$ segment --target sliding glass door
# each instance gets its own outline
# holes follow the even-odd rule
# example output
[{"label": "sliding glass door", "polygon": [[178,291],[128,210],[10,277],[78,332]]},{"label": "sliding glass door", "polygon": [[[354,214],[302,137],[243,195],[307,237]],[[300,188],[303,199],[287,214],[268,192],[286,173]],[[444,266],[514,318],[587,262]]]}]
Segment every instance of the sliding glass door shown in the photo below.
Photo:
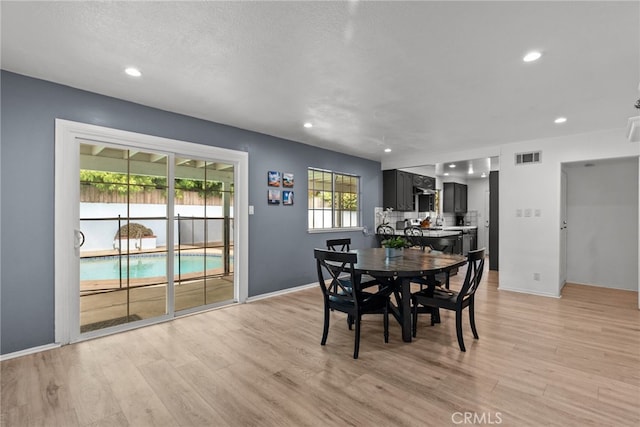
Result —
[{"label": "sliding glass door", "polygon": [[233,164],[207,159],[186,158],[174,153],[165,153],[86,141],[79,144],[80,169],[79,173],[80,199],[79,256],[80,333],[87,333],[128,323],[202,309],[213,304],[227,303],[234,300],[233,249]]},{"label": "sliding glass door", "polygon": [[101,144],[85,142],[79,145],[80,155],[80,230],[83,243],[80,247],[80,331],[83,333],[167,314],[167,269],[170,247],[167,243],[168,215],[167,199],[168,189],[168,156],[164,154]]},{"label": "sliding glass door", "polygon": [[234,169],[233,165],[219,162],[176,157],[175,162],[174,225],[176,236],[176,261],[173,280],[175,287],[175,311],[189,311],[199,307],[232,300],[234,295],[233,256],[233,181]]}]

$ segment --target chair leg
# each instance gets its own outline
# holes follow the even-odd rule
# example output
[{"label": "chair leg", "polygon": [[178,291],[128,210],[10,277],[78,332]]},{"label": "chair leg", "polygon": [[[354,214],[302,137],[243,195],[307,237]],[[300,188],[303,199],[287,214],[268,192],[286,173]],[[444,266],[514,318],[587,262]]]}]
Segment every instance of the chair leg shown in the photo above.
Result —
[{"label": "chair leg", "polygon": [[459,345],[461,351],[464,352],[466,351],[463,340],[462,325],[462,310],[456,310],[456,329],[457,337]]},{"label": "chair leg", "polygon": [[431,312],[431,326],[433,326],[437,323],[441,323],[439,309],[438,307],[432,307],[430,308]]},{"label": "chair leg", "polygon": [[358,314],[355,317],[355,340],[354,353],[353,358],[356,359],[358,358],[359,349],[360,335],[361,320],[361,316],[362,315]]},{"label": "chair leg", "polygon": [[354,322],[353,321],[353,316],[349,314],[348,316],[347,314],[347,319],[348,329],[351,330]]},{"label": "chair leg", "polygon": [[384,342],[388,344],[389,336],[389,303],[387,302],[384,309],[384,318],[383,322],[384,326]]},{"label": "chair leg", "polygon": [[479,337],[477,333],[475,322],[474,309],[474,301],[472,300],[469,305],[469,311],[470,323],[474,338],[479,340]]},{"label": "chair leg", "polygon": [[418,303],[417,301],[414,297],[412,300],[412,336],[415,338],[417,334],[417,330],[418,310]]},{"label": "chair leg", "polygon": [[324,315],[324,323],[323,334],[321,342],[321,345],[325,345],[326,343],[329,327],[330,311],[328,305],[325,304]]}]

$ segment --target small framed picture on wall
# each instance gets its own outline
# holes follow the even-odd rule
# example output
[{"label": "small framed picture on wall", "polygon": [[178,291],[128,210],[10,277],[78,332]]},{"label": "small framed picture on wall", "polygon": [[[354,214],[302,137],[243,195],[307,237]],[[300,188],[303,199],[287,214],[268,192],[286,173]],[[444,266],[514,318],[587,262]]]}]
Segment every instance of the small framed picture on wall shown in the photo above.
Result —
[{"label": "small framed picture on wall", "polygon": [[280,204],[281,192],[280,190],[268,190],[268,204],[272,205],[276,205]]},{"label": "small framed picture on wall", "polygon": [[294,174],[292,173],[283,173],[283,187],[290,188],[292,188],[294,185]]},{"label": "small framed picture on wall", "polygon": [[268,186],[276,187],[280,187],[281,177],[281,173],[277,171],[268,171]]},{"label": "small framed picture on wall", "polygon": [[294,192],[292,191],[283,191],[282,194],[282,199],[283,205],[293,205],[294,201],[293,196],[294,198]]}]

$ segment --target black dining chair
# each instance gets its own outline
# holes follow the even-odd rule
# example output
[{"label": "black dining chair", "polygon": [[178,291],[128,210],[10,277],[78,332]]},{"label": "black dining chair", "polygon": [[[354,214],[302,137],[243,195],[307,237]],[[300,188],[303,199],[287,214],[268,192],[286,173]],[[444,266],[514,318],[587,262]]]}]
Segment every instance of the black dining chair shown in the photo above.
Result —
[{"label": "black dining chair", "polygon": [[445,238],[440,238],[438,239],[430,239],[429,246],[434,251],[443,253],[448,254],[452,254],[455,249],[455,241],[451,239]]},{"label": "black dining chair", "polygon": [[[329,239],[325,242],[328,250],[347,252],[350,251],[351,239],[349,238],[341,238],[337,239]],[[361,290],[368,287],[380,285],[380,282],[374,278],[368,275],[363,275],[361,279]]]},{"label": "black dining chair", "polygon": [[[413,247],[419,247],[424,251],[426,247],[423,237],[423,231],[421,227],[415,226],[409,226],[404,229],[404,233],[406,238]],[[452,254],[454,247],[449,239],[430,239],[429,251],[435,254],[446,253]],[[437,285],[444,284],[445,288],[449,288],[449,272],[437,274],[434,279]],[[420,284],[421,291],[430,281],[425,277],[416,277],[411,279],[411,282]],[[434,246],[440,249],[442,250],[434,249]]]},{"label": "black dining chair", "polygon": [[[361,318],[363,314],[383,313],[384,338],[386,344],[388,336],[390,301],[390,295],[394,290],[389,286],[381,286],[377,292],[373,293],[362,291],[360,284],[360,275],[355,273],[354,266],[357,262],[357,253],[333,251],[320,249],[314,249],[314,256],[316,260],[318,280],[323,293],[324,305],[324,325],[321,345],[325,345],[327,340],[331,310],[339,311],[347,314],[355,322],[355,341],[353,358],[358,359],[360,338]],[[348,282],[343,277],[344,273],[348,273]]]},{"label": "black dining chair", "polygon": [[462,287],[459,292],[446,289],[435,289],[433,286],[412,294],[412,321],[413,335],[415,338],[417,331],[418,307],[420,305],[431,308],[431,326],[435,324],[439,308],[455,311],[456,315],[456,330],[459,346],[461,351],[466,351],[463,340],[462,325],[462,311],[468,307],[469,311],[470,325],[475,339],[479,339],[476,328],[474,314],[474,308],[475,294],[481,280],[484,266],[485,252],[485,248],[474,251],[469,251],[467,258],[468,262],[466,275]]},{"label": "black dining chair", "polygon": [[328,250],[348,252],[350,250],[351,240],[350,238],[340,238],[338,239],[330,239],[326,240],[326,245]]},{"label": "black dining chair", "polygon": [[410,243],[412,247],[419,247],[424,250],[425,246],[424,247],[423,233],[422,228],[417,226],[409,226],[404,229],[405,239]]},{"label": "black dining chair", "polygon": [[[436,254],[453,254],[455,249],[455,241],[445,238],[439,239],[431,239],[429,246],[431,253]],[[452,272],[448,271],[449,272],[436,274],[435,278],[437,283],[445,286],[446,289],[449,289],[450,283],[450,276]],[[456,268],[454,272],[458,272]]]},{"label": "black dining chair", "polygon": [[[422,228],[418,226],[409,226],[404,228],[404,232],[405,238],[409,243],[413,247],[418,247],[425,251]],[[427,278],[423,277],[415,277],[411,279],[411,282],[420,284],[420,290],[428,283]]]},{"label": "black dining chair", "polygon": [[382,224],[377,227],[376,232],[376,236],[377,234],[379,245],[382,241],[390,239],[394,237],[395,237],[395,229],[389,225],[387,224]]}]

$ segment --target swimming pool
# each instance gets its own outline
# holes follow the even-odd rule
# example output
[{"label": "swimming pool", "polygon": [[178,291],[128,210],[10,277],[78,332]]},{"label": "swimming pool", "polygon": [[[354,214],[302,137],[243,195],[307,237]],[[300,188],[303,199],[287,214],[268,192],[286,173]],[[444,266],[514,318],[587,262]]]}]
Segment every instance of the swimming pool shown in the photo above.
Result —
[{"label": "swimming pool", "polygon": [[[122,255],[121,271],[119,275],[119,256],[84,258],[80,260],[80,280],[112,280],[127,277],[127,257]],[[129,277],[133,279],[140,278],[161,277],[166,276],[167,264],[167,253],[159,254],[129,255]],[[222,268],[222,257],[218,254],[181,254],[179,259],[177,254],[174,254],[174,274],[178,276],[179,268],[181,274],[200,272],[206,270]]]}]

